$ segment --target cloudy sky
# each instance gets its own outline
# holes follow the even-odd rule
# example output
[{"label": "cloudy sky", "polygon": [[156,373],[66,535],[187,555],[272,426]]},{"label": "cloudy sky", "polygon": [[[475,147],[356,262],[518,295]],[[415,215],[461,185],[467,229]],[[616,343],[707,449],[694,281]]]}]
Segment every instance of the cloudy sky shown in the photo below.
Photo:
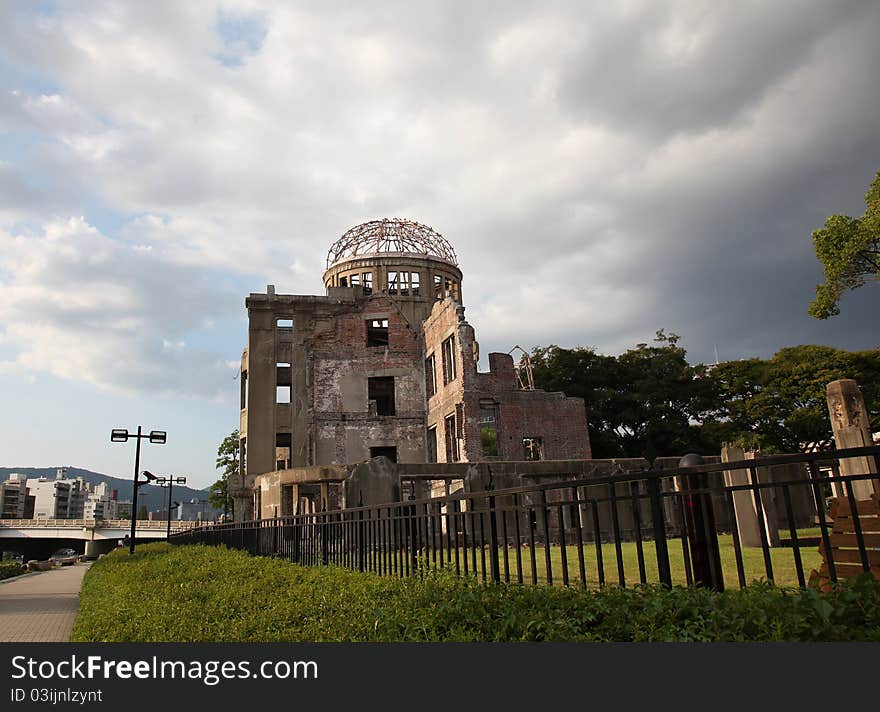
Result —
[{"label": "cloudy sky", "polygon": [[2,2],[0,11],[0,466],[72,465],[130,477],[133,445],[110,445],[111,427],[167,429],[168,445],[145,445],[143,467],[186,475],[196,487],[213,482],[216,445],[237,423],[237,365],[246,339],[245,295],[273,283],[280,293],[319,294],[327,248],[344,230],[368,220],[399,215],[430,225],[455,245],[464,274],[463,295],[483,353],[553,343],[617,353],[665,328],[681,335],[692,362],[770,355],[783,346],[815,342],[851,349],[878,347],[878,286],[868,286],[844,298],[841,316],[820,323],[805,314],[821,274],[809,236],[831,212],[862,214],[865,189],[880,166],[880,4],[866,0],[815,2],[369,2]]}]

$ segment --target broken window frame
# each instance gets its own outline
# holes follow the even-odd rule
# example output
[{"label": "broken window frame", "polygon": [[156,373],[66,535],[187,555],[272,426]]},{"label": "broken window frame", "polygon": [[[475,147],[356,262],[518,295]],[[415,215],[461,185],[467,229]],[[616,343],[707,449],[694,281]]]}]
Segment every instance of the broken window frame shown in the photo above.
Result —
[{"label": "broken window frame", "polygon": [[481,441],[482,455],[485,457],[497,457],[501,454],[499,448],[498,405],[495,401],[482,400],[479,405],[480,411],[479,422]]},{"label": "broken window frame", "polygon": [[375,414],[378,416],[396,416],[396,389],[395,378],[391,376],[376,377],[368,377],[368,407],[370,402],[376,402],[376,409]]},{"label": "broken window frame", "polygon": [[368,295],[372,294],[373,289],[372,272],[362,272],[364,294]]},{"label": "broken window frame", "polygon": [[426,461],[429,463],[438,463],[438,458],[437,425],[427,428],[426,449]]},{"label": "broken window frame", "polygon": [[444,427],[446,454],[446,462],[458,462],[460,457],[459,446],[457,434],[456,413],[454,412],[444,418]]},{"label": "broken window frame", "polygon": [[[276,470],[280,470],[289,469],[292,464],[292,433],[276,432],[275,439],[275,460]],[[286,451],[286,455],[283,459],[279,460],[279,450]]]},{"label": "broken window frame", "polygon": [[247,402],[249,389],[248,376],[248,371],[244,368],[241,372],[240,395],[241,410],[247,409]]},{"label": "broken window frame", "polygon": [[455,302],[459,302],[458,281],[449,277],[445,277],[445,292],[446,296],[451,296]]},{"label": "broken window frame", "polygon": [[281,331],[292,331],[293,327],[293,317],[276,317],[276,328]]},{"label": "broken window frame", "polygon": [[430,399],[432,397],[436,394],[436,365],[434,352],[432,353],[425,360],[426,395],[426,398]]},{"label": "broken window frame", "polygon": [[434,295],[436,300],[442,300],[444,295],[443,292],[443,279],[442,275],[435,274],[433,279],[434,283]]},{"label": "broken window frame", "polygon": [[451,335],[441,343],[441,352],[443,369],[444,385],[451,383],[456,380],[455,345],[455,334]]},{"label": "broken window frame", "polygon": [[387,348],[389,345],[389,320],[386,318],[370,319],[366,320],[366,347],[382,347]]},{"label": "broken window frame", "polygon": [[544,441],[543,437],[533,436],[522,438],[523,448],[523,456],[525,461],[539,461],[544,460]]},{"label": "broken window frame", "polygon": [[398,450],[397,446],[370,446],[370,458],[381,456],[387,457],[390,460],[395,463],[398,461]]}]

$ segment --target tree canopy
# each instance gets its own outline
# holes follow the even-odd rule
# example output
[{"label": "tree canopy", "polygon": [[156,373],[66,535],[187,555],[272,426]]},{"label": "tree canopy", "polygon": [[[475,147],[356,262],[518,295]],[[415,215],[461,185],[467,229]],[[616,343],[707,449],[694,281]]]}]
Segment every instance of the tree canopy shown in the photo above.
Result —
[{"label": "tree canopy", "polygon": [[744,446],[770,452],[795,452],[809,446],[830,447],[832,443],[832,429],[828,414],[826,387],[829,382],[843,378],[853,378],[859,383],[874,423],[880,415],[880,350],[853,352],[816,345],[803,345],[781,349],[769,360],[753,359],[720,363],[711,373],[719,388],[719,403],[714,422],[707,425],[715,434],[715,440],[735,441]]},{"label": "tree canopy", "polygon": [[783,348],[770,359],[755,358],[725,362],[714,366],[690,365],[677,335],[659,331],[653,345],[639,344],[616,357],[600,355],[592,348],[565,349],[555,345],[533,349],[532,361],[536,386],[584,398],[594,458],[635,457],[646,455],[682,455],[688,452],[716,455],[725,441],[768,452],[794,452],[812,446],[831,447],[832,431],[827,411],[826,385],[840,378],[853,378],[860,384],[873,423],[880,423],[880,349],[852,352],[824,346],[806,345]]},{"label": "tree canopy", "polygon": [[587,410],[591,446],[594,458],[639,457],[646,454],[673,455],[688,451],[707,449],[699,430],[692,425],[710,411],[713,404],[713,383],[705,378],[706,367],[688,365],[685,351],[678,343],[681,337],[659,330],[652,346],[642,342],[617,357],[599,355],[591,348],[564,349],[554,345],[533,349],[532,362],[536,386],[584,398]]},{"label": "tree canopy", "polygon": [[839,314],[839,302],[844,292],[862,286],[869,280],[880,281],[880,171],[878,171],[865,197],[866,211],[860,218],[854,218],[839,214],[831,215],[826,219],[824,228],[814,231],[812,237],[816,256],[823,265],[825,283],[816,286],[816,297],[809,307],[809,314],[820,320]]}]

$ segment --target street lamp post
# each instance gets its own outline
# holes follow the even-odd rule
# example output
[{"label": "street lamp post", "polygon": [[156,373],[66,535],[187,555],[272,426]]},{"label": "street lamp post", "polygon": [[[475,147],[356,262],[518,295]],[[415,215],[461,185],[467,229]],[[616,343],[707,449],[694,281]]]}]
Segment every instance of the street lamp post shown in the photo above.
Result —
[{"label": "street lamp post", "polygon": [[137,439],[133,483],[131,522],[131,527],[129,548],[130,554],[134,554],[135,548],[136,521],[137,515],[137,497],[139,487],[156,478],[145,472],[148,479],[143,482],[139,482],[138,477],[141,439],[147,438],[153,444],[166,444],[166,431],[152,431],[148,434],[142,434],[142,426],[138,426],[137,433],[131,433],[126,429],[112,429],[111,434],[111,442],[125,442],[132,438]]},{"label": "street lamp post", "polygon": [[156,484],[160,486],[165,486],[167,483],[168,489],[167,524],[167,538],[170,538],[171,520],[172,488],[174,483],[181,484],[186,484],[186,477],[175,477],[167,476],[165,477],[160,477],[156,479]]}]

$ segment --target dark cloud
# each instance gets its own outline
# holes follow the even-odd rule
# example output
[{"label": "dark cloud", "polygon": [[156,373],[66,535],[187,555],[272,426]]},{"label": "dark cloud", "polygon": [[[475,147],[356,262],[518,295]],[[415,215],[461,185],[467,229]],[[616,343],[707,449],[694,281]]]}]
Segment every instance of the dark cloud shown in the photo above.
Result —
[{"label": "dark cloud", "polygon": [[813,58],[815,45],[841,24],[862,21],[870,4],[860,0],[830,4],[802,3],[738,3],[726,5],[696,3],[646,4],[641,11],[616,13],[612,8],[596,23],[592,17],[583,18],[584,42],[563,69],[559,93],[561,105],[578,117],[599,121],[617,130],[627,127],[657,139],[680,132],[696,132],[741,121],[745,112],[756,106],[773,87]]}]

